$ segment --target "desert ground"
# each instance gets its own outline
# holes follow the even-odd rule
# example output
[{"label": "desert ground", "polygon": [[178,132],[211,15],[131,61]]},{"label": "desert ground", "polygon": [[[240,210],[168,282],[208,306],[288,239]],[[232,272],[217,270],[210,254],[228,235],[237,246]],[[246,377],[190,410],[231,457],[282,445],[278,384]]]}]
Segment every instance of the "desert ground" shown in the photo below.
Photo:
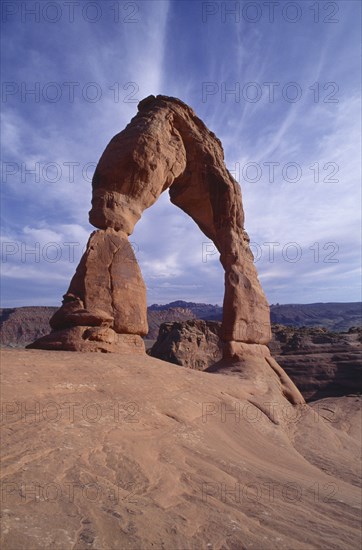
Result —
[{"label": "desert ground", "polygon": [[239,550],[358,549],[361,543],[361,508],[360,473],[361,419],[359,398],[353,395],[323,399],[312,404],[292,406],[283,395],[278,381],[197,371],[170,364],[148,356],[32,350],[3,350],[2,355],[2,549],[7,550],[33,550],[51,548],[62,550],[187,550]]}]

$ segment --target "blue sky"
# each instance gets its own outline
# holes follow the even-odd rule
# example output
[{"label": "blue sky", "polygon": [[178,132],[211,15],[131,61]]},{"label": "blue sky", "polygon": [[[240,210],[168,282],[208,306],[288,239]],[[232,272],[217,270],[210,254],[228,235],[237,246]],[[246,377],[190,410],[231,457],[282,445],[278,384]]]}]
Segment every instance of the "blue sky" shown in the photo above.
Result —
[{"label": "blue sky", "polygon": [[[150,94],[174,95],[189,104],[223,142],[226,164],[241,186],[248,230],[260,278],[270,303],[300,303],[360,300],[360,207],[361,203],[360,120],[360,2],[345,0],[338,2],[287,1],[219,2],[154,0],[130,2],[81,2],[2,1],[2,230],[2,308],[26,305],[59,305],[92,229],[88,222],[91,194],[91,177],[98,159],[112,136],[121,130],[137,112],[137,102]],[[175,299],[222,304],[224,275],[213,247],[192,220],[170,203],[167,192],[143,215],[131,239],[147,285],[148,303],[166,303]]]}]

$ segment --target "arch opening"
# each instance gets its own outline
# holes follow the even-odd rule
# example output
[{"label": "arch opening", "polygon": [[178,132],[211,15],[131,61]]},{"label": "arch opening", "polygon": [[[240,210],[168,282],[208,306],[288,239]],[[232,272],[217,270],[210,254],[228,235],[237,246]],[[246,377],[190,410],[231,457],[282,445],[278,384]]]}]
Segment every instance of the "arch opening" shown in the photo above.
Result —
[{"label": "arch opening", "polygon": [[147,306],[158,305],[163,308],[170,303],[172,307],[186,307],[187,302],[218,305],[221,321],[222,304],[224,292],[224,272],[219,259],[220,255],[214,244],[200,229],[191,217],[182,210],[171,203],[168,191],[161,193],[159,198],[150,208],[145,210],[129,239],[134,249],[147,289]]}]

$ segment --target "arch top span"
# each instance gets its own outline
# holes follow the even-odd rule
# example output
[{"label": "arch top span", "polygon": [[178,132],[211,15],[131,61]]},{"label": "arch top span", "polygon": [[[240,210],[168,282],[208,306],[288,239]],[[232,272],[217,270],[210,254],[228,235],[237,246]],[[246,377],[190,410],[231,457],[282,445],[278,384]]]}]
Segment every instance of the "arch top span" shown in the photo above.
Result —
[{"label": "arch top span", "polygon": [[222,337],[224,341],[225,358],[237,354],[238,344],[267,344],[271,338],[269,307],[258,278],[244,225],[244,214],[240,187],[225,167],[223,145],[188,105],[176,98],[159,95],[147,97],[138,104],[138,112],[125,129],[112,138],[102,155],[96,168],[92,184],[92,205],[88,219],[98,230],[93,233],[60,308],[51,321],[52,331],[44,345],[51,349],[66,349],[104,351],[121,351],[138,348],[141,353],[145,351],[141,337],[147,333],[146,291],[140,270],[128,239],[144,210],[152,206],[164,191],[169,190],[171,202],[191,217],[207,237],[212,240],[220,253],[220,260],[225,272],[225,291],[223,307]]}]

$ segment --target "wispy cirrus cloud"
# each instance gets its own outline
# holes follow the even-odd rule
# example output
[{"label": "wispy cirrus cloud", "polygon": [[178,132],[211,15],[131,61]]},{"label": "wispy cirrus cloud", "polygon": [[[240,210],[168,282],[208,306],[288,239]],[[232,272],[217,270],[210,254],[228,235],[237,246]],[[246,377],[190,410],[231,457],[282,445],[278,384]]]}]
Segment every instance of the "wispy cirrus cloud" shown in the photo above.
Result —
[{"label": "wispy cirrus cloud", "polygon": [[[56,24],[11,18],[4,26],[3,68],[6,82],[18,86],[18,92],[9,94],[3,102],[3,132],[2,217],[5,239],[32,247],[39,241],[43,249],[47,242],[85,241],[92,228],[88,223],[93,169],[108,141],[135,116],[138,101],[151,93],[174,95],[189,103],[212,130],[223,140],[227,167],[235,172],[243,193],[247,229],[253,243],[257,268],[269,299],[275,302],[347,301],[360,299],[358,272],[359,261],[360,140],[359,133],[360,103],[358,92],[360,64],[354,47],[361,35],[357,23],[360,6],[348,0],[339,4],[338,24],[313,23],[311,10],[303,11],[303,17],[295,24],[287,23],[277,9],[274,23],[270,23],[265,12],[258,23],[222,15],[222,3],[214,3],[219,9],[205,19],[201,2],[172,2],[157,0],[150,2],[137,2],[132,24],[124,22],[131,9],[123,6],[118,23],[114,22],[113,2],[101,2],[102,17],[93,24],[78,15],[72,23],[63,18]],[[167,193],[143,216],[131,238],[147,284],[149,302],[165,302],[176,299],[221,303],[223,294],[223,273],[216,254],[202,255],[207,238],[184,213],[170,204]],[[57,304],[75,268],[64,256],[56,263],[34,262],[29,254],[22,263],[21,249],[4,264],[3,305]],[[288,163],[297,163],[302,173],[297,182],[286,181],[282,171]],[[260,167],[261,177],[252,183],[243,170],[250,162]],[[256,102],[245,97],[247,83],[254,83],[249,91],[263,94]],[[301,90],[300,100],[287,101],[298,88],[285,87],[294,82]],[[274,182],[269,182],[269,162],[276,163]],[[39,97],[22,93],[39,85]],[[297,263],[287,258],[293,251],[302,254]],[[69,82],[74,82],[74,101],[69,101]],[[60,100],[49,102],[49,97],[60,89]],[[331,256],[330,242],[338,246],[336,256]],[[301,249],[285,248],[290,243],[296,243]],[[205,95],[205,82],[213,92]],[[274,246],[274,257],[270,261],[270,247]],[[53,81],[58,87],[46,87]]]}]

